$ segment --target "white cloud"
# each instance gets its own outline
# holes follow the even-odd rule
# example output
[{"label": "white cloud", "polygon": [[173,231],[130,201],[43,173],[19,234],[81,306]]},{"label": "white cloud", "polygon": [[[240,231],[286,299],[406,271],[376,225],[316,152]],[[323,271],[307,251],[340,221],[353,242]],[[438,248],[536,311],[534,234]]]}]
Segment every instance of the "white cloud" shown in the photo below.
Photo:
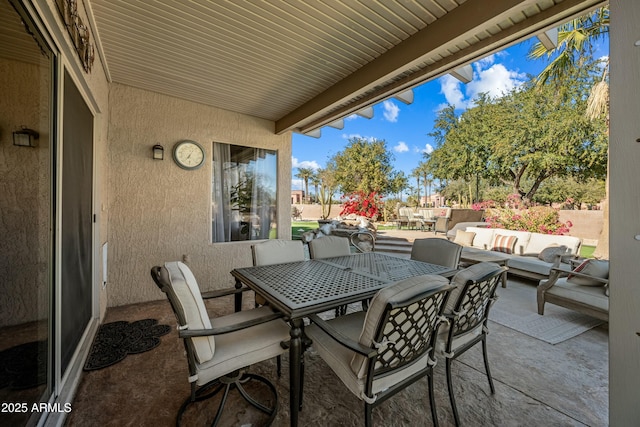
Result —
[{"label": "white cloud", "polygon": [[494,54],[493,54],[481,59],[480,59],[477,63],[484,68],[484,67],[489,66],[495,63],[495,59],[496,55]]},{"label": "white cloud", "polygon": [[[526,74],[516,71],[507,69],[503,64],[494,62],[501,55],[492,55],[475,63],[473,80],[465,85],[451,75],[445,75],[439,79],[441,88],[441,92],[445,97],[447,104],[454,105],[456,109],[465,109],[471,107],[474,100],[480,93],[487,93],[492,97],[499,97],[520,86],[526,81]],[[442,108],[447,105],[439,105],[438,110]]]},{"label": "white cloud", "polygon": [[342,134],[342,138],[347,140],[351,140],[352,138],[361,139],[368,140],[366,141],[372,142],[376,140],[376,138],[372,136],[363,136],[359,134]]},{"label": "white cloud", "polygon": [[461,82],[450,74],[447,74],[439,79],[441,87],[441,92],[445,97],[447,104],[454,105],[456,109],[466,108],[466,102],[464,99],[464,95],[461,90]]},{"label": "white cloud", "polygon": [[513,89],[520,86],[525,82],[526,74],[508,70],[503,64],[494,64],[486,69],[482,69],[478,65],[477,71],[474,75],[474,80],[467,84],[466,89],[467,98],[471,100],[481,93],[487,93],[492,97],[498,97],[502,96]]},{"label": "white cloud", "polygon": [[352,114],[348,116],[344,118],[344,119],[348,121],[356,119],[359,117],[357,114]]},{"label": "white cloud", "polygon": [[416,153],[423,153],[430,154],[434,149],[434,147],[430,144],[426,143],[424,147],[419,147],[415,146],[412,150]]},{"label": "white cloud", "polygon": [[299,179],[292,179],[291,182],[291,189],[301,190],[304,189],[303,182],[303,180]]},{"label": "white cloud", "polygon": [[401,141],[397,143],[397,145],[393,147],[394,151],[400,153],[409,151],[409,148],[405,142]]},{"label": "white cloud", "polygon": [[320,166],[315,160],[309,161],[300,161],[296,158],[292,156],[292,168],[310,168],[314,170],[319,170]]},{"label": "white cloud", "polygon": [[390,122],[397,122],[398,117],[400,109],[399,108],[393,101],[387,100],[383,102],[383,106],[384,112],[383,114],[385,119]]}]

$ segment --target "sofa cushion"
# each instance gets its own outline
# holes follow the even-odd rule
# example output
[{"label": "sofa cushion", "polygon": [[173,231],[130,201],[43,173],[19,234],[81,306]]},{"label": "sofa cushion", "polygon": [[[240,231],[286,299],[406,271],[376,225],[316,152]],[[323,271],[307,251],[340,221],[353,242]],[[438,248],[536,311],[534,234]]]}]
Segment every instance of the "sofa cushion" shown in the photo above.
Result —
[{"label": "sofa cushion", "polygon": [[472,246],[475,248],[488,250],[491,246],[495,229],[488,228],[472,227],[467,227],[466,230],[468,232],[474,232],[475,235]]},{"label": "sofa cushion", "polygon": [[507,236],[500,234],[496,234],[494,238],[493,244],[491,248],[492,251],[501,252],[508,254],[514,253],[514,248],[516,244],[517,240],[517,236]]},{"label": "sofa cushion", "polygon": [[549,246],[544,249],[538,254],[538,258],[543,261],[550,263],[553,263],[558,255],[564,255],[567,249],[566,245],[558,245],[552,244],[554,245]]},{"label": "sofa cushion", "polygon": [[476,234],[476,233],[469,231],[457,230],[455,240],[454,238],[454,243],[456,243],[463,246],[472,246],[474,238]]},{"label": "sofa cushion", "polygon": [[[517,238],[513,251],[513,253],[520,255],[524,254],[524,250],[528,244],[532,233],[527,231],[521,231],[501,229],[495,229],[494,236],[494,240],[497,235],[508,236],[513,236]],[[494,241],[491,246],[496,246]]]},{"label": "sofa cushion", "polygon": [[[590,276],[606,279],[609,277],[609,262],[605,260],[587,259],[572,271],[583,273]],[[568,282],[578,285],[585,286],[604,286],[603,282],[585,277],[573,275],[568,275]]]},{"label": "sofa cushion", "polygon": [[[509,269],[525,271],[544,276],[549,276],[551,268],[553,267],[553,263],[548,263],[535,257],[529,256],[513,256],[506,262]],[[566,271],[570,271],[570,265],[561,263],[560,268]]]},{"label": "sofa cushion", "polygon": [[546,293],[567,299],[608,312],[609,308],[609,299],[601,289],[596,287],[584,286],[569,282],[567,278],[565,277],[557,280],[557,282],[550,288],[546,292]]},{"label": "sofa cushion", "polygon": [[581,241],[578,237],[562,235],[554,235],[538,233],[532,233],[531,237],[524,251],[524,255],[537,255],[544,249],[554,244],[559,245],[565,245],[568,249],[568,253],[577,254],[580,246]]}]

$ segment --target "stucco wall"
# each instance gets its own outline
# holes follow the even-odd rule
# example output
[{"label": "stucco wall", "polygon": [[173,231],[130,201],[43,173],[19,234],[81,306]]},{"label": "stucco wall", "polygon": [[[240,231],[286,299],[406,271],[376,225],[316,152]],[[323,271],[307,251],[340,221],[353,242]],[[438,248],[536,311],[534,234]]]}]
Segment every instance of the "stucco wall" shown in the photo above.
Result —
[{"label": "stucco wall", "polygon": [[[229,272],[235,267],[251,265],[250,242],[212,244],[210,240],[211,214],[211,145],[213,141],[278,150],[278,232],[280,238],[290,238],[291,134],[275,135],[273,122],[231,112],[118,84],[112,84],[110,88],[108,153],[110,165],[109,192],[109,267],[108,306],[115,306],[165,298],[149,277],[150,268],[166,261],[182,260],[185,255],[203,291],[232,286],[233,282]],[[204,166],[194,171],[187,171],[178,167],[172,160],[171,151],[176,142],[188,138],[200,143],[206,148],[206,161]],[[165,159],[161,161],[151,159],[152,147],[156,144],[164,145]]]}]

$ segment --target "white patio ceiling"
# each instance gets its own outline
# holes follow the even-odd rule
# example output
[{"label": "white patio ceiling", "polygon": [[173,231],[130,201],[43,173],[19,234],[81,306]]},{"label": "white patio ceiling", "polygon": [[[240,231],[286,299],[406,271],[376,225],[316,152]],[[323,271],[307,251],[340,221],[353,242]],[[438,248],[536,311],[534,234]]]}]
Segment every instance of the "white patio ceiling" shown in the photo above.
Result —
[{"label": "white patio ceiling", "polygon": [[193,1],[163,0],[92,0],[84,2],[94,22],[94,34],[108,77],[111,81],[275,121],[275,132],[308,132],[517,42],[548,29],[607,2],[600,0],[377,0],[197,0]]}]

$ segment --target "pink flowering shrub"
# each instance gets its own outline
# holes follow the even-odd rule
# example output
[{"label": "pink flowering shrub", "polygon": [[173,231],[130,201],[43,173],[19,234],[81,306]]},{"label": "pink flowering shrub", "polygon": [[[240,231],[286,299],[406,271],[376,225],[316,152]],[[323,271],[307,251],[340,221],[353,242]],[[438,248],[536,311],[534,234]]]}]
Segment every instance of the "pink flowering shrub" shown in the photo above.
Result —
[{"label": "pink flowering shrub", "polygon": [[488,200],[484,201],[478,202],[472,204],[471,208],[476,211],[489,209],[492,208],[496,208],[498,207],[498,203],[493,200]]},{"label": "pink flowering shrub", "polygon": [[500,228],[519,231],[525,231],[549,234],[561,235],[568,233],[573,224],[568,220],[565,224],[559,220],[559,214],[557,210],[550,207],[539,206],[521,210],[516,210],[504,208],[497,208],[491,209],[486,213],[485,220],[489,225],[490,228]]},{"label": "pink flowering shrub", "polygon": [[374,220],[376,219],[382,205],[382,198],[377,192],[372,192],[368,194],[362,191],[358,191],[353,193],[342,196],[342,209],[339,216],[345,216],[351,214],[362,216]]}]

